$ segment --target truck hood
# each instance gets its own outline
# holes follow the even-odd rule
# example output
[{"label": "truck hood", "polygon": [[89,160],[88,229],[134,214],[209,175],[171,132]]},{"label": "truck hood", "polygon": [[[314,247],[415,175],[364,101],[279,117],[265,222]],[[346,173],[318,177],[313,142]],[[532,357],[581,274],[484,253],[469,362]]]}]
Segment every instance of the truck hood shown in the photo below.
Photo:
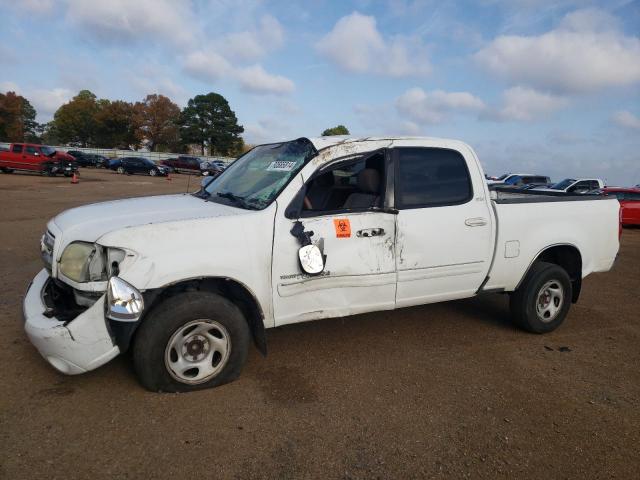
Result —
[{"label": "truck hood", "polygon": [[57,241],[65,245],[72,241],[80,241],[94,242],[107,233],[121,229],[145,225],[201,218],[207,218],[246,214],[250,211],[211,202],[207,202],[200,198],[187,194],[175,194],[125,199],[92,204],[64,211],[53,219],[49,228],[56,237]]}]

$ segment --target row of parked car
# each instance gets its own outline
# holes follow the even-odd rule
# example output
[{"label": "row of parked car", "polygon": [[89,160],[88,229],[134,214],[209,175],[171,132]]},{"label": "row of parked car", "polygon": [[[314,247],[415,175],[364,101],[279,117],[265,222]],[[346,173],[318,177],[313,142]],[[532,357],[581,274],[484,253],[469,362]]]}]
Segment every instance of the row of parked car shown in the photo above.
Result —
[{"label": "row of parked car", "polygon": [[225,168],[226,164],[219,160],[205,161],[198,157],[185,155],[162,160],[157,163],[145,157],[134,156],[130,156],[114,159],[110,159],[101,155],[93,154],[75,150],[69,150],[67,153],[73,156],[81,167],[85,167],[108,168],[122,174],[134,174],[138,173],[147,174],[151,176],[165,176],[172,173],[183,173],[216,176],[220,174]]},{"label": "row of parked car", "polygon": [[49,175],[63,174],[67,176],[71,176],[78,171],[78,167],[89,167],[110,169],[122,174],[144,174],[152,176],[165,176],[171,173],[184,173],[208,176],[217,176],[226,168],[226,164],[220,160],[206,161],[194,156],[180,156],[163,160],[157,163],[145,157],[129,156],[111,159],[102,155],[89,153],[78,150],[70,150],[63,152],[46,145],[22,143],[14,143],[0,149],[0,172],[11,173],[16,170],[23,171],[31,171]]},{"label": "row of parked car", "polygon": [[487,176],[486,178],[490,189],[510,190],[514,191],[523,190],[536,191],[547,194],[608,195],[616,196],[621,206],[621,224],[626,225],[640,225],[640,184],[633,187],[618,187],[606,186],[603,180],[595,178],[567,178],[553,184],[548,176],[531,174],[509,173],[496,178]]}]

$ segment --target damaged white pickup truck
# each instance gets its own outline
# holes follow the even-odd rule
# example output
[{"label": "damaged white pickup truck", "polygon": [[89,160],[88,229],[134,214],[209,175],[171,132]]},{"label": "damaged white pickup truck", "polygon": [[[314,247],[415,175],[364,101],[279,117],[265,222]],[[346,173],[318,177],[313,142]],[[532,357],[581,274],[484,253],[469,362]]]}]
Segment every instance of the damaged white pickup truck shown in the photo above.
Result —
[{"label": "damaged white pickup truck", "polygon": [[78,374],[97,368],[128,349],[132,349],[135,370],[143,386],[153,391],[184,391],[221,385],[238,378],[252,341],[266,354],[266,329],[291,323],[463,298],[489,292],[509,292],[513,321],[527,331],[539,333],[552,331],[564,321],[571,303],[577,301],[584,276],[611,269],[619,248],[619,205],[616,198],[488,191],[480,163],[470,147],[458,141],[424,138],[364,138],[324,137],[264,145],[254,148],[196,193],[136,198],[89,205],[63,212],[49,222],[40,247],[45,267],[34,279],[24,299],[25,329],[31,341],[50,364],[66,374]]}]

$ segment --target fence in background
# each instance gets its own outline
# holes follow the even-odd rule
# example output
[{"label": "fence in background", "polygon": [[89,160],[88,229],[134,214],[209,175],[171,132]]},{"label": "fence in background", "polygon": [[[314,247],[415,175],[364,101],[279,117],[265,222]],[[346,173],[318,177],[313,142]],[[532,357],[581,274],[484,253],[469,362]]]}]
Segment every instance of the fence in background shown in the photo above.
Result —
[{"label": "fence in background", "polygon": [[[108,158],[135,157],[144,157],[156,162],[170,158],[174,158],[180,155],[188,155],[168,152],[160,152],[138,151],[112,149],[90,148],[86,148],[63,146],[57,146],[51,145],[51,147],[64,152],[71,150],[81,151],[86,153],[102,155]],[[228,164],[234,161],[235,157],[206,156],[200,155],[192,155],[207,161],[216,160],[222,161],[227,164]],[[0,142],[0,147],[8,148],[10,144],[5,142]]]}]

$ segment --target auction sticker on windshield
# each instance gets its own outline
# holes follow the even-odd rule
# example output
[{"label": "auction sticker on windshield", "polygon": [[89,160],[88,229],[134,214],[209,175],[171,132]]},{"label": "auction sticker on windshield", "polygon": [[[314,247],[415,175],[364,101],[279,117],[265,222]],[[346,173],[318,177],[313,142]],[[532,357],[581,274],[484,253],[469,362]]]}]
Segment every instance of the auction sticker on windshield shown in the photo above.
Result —
[{"label": "auction sticker on windshield", "polygon": [[267,171],[283,171],[288,172],[293,170],[297,162],[291,161],[274,161],[267,167]]}]

